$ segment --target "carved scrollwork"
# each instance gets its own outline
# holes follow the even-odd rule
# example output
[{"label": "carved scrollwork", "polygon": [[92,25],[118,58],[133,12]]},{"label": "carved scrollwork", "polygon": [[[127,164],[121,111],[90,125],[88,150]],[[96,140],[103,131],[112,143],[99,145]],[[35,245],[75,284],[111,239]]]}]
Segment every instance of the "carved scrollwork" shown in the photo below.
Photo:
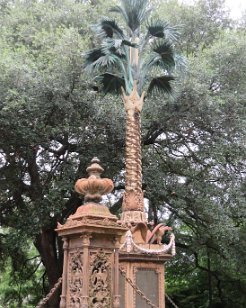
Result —
[{"label": "carved scrollwork", "polygon": [[101,249],[97,254],[92,257],[90,267],[90,289],[89,293],[90,301],[90,306],[88,307],[95,308],[106,308],[111,307],[111,268],[109,258]]},{"label": "carved scrollwork", "polygon": [[68,271],[69,277],[69,290],[70,298],[69,302],[70,306],[69,307],[77,308],[81,307],[82,300],[83,278],[83,271],[82,256],[83,256],[82,252],[78,249],[74,252],[70,252],[69,265],[69,273]]}]

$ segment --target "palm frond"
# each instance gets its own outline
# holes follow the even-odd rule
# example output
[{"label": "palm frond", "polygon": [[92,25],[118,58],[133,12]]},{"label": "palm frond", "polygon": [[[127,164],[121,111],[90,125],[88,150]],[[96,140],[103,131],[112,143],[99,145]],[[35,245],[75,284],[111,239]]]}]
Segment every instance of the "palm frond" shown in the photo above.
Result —
[{"label": "palm frond", "polygon": [[85,63],[85,67],[86,67],[92,64],[96,61],[101,57],[105,55],[105,54],[102,49],[103,48],[95,48],[97,49],[93,49],[87,52],[84,57]]},{"label": "palm frond", "polygon": [[162,60],[159,54],[158,54],[154,52],[150,53],[142,63],[141,66],[141,70],[145,71],[143,72],[151,70],[152,67],[157,66],[158,66],[161,61],[162,63]]},{"label": "palm frond", "polygon": [[118,49],[125,46],[129,46],[135,48],[136,48],[139,46],[135,43],[131,43],[130,41],[123,39],[116,39],[108,38],[102,41],[102,46],[109,49],[115,47],[113,48]]},{"label": "palm frond", "polygon": [[105,94],[110,93],[114,93],[118,94],[121,93],[121,87],[125,88],[125,83],[124,78],[121,77],[115,74],[110,73],[106,72],[108,73],[101,74],[101,75],[96,77],[95,79],[102,85],[102,89]]},{"label": "palm frond", "polygon": [[95,61],[92,65],[93,69],[100,69],[104,67],[104,68],[108,68],[113,66],[117,64],[120,60],[117,56],[111,53],[108,53],[106,54]]},{"label": "palm frond", "polygon": [[174,42],[178,41],[178,40],[180,36],[180,27],[178,26],[170,26],[168,23],[168,25],[164,30],[166,40],[168,40],[172,42]]},{"label": "palm frond", "polygon": [[171,42],[174,42],[178,40],[180,34],[177,26],[172,26],[167,22],[166,22],[159,19],[156,20],[152,19],[148,21],[147,27],[148,35],[151,36],[159,38],[163,38]]},{"label": "palm frond", "polygon": [[111,12],[115,12],[121,14],[125,21],[127,25],[131,30],[133,32],[135,32],[140,26],[143,21],[147,20],[151,11],[148,0],[121,0],[121,6],[116,6],[111,8],[110,10]]},{"label": "palm frond", "polygon": [[171,81],[175,80],[176,79],[172,76],[160,76],[152,79],[150,83],[148,88],[148,92],[151,93],[155,91],[159,93],[171,94],[172,92],[172,88]]},{"label": "palm frond", "polygon": [[121,15],[127,24],[128,22],[128,17],[126,12],[123,7],[116,5],[118,6],[111,7],[109,10],[109,12],[113,12]]},{"label": "palm frond", "polygon": [[[150,20],[147,26],[147,33],[143,36],[141,32],[140,25],[147,20],[151,11],[150,0],[120,0],[120,5],[112,7],[110,11],[121,15],[127,26],[126,31],[121,28],[114,19],[110,19],[106,18],[93,27],[101,42],[100,48],[93,49],[85,55],[85,67],[90,74],[94,70],[98,75],[97,80],[99,80],[103,88],[105,93],[119,93],[122,85],[128,94],[132,91],[134,80],[138,80],[138,88],[139,94],[148,83],[149,85],[148,91],[152,92],[155,91],[167,93],[171,93],[173,76],[174,72],[183,67],[185,63],[182,58],[175,54],[173,44],[177,39],[179,35],[177,27],[171,27],[167,22],[159,20]],[[138,48],[137,52],[132,51],[133,48]],[[158,77],[151,79],[157,74]]]},{"label": "palm frond", "polygon": [[175,63],[175,70],[183,74],[184,73],[186,72],[187,68],[187,61],[185,57],[181,55],[177,54],[176,53],[174,57]]},{"label": "palm frond", "polygon": [[103,40],[101,44],[104,54],[106,54],[110,53],[116,55],[121,58],[125,57],[125,52],[123,48],[122,47],[122,40],[118,39],[115,40],[115,39],[108,38],[108,39]]},{"label": "palm frond", "polygon": [[93,25],[92,28],[97,34],[100,37],[105,38],[105,37],[109,38],[113,38],[114,35],[119,38],[124,38],[124,33],[115,20],[111,19],[104,19],[100,21],[100,23]]},{"label": "palm frond", "polygon": [[88,52],[85,56],[85,69],[90,72],[94,70],[99,70],[102,68],[108,68],[114,66],[120,66],[121,64],[121,57],[124,58],[124,55],[118,55],[107,49],[108,48],[100,47],[102,48],[95,49]]},{"label": "palm frond", "polygon": [[160,59],[160,62],[156,64],[160,65],[163,65],[164,68],[169,69],[175,66],[174,52],[173,47],[168,41],[164,40],[165,41],[162,40],[155,42],[152,48],[152,49],[155,53],[159,55]]},{"label": "palm frond", "polygon": [[137,44],[131,43],[132,42],[126,40],[118,39],[107,38],[102,41],[101,46],[102,52],[105,54],[111,53],[117,56],[122,59],[125,59],[126,57],[127,51],[125,47],[128,46],[136,48],[137,46]]}]

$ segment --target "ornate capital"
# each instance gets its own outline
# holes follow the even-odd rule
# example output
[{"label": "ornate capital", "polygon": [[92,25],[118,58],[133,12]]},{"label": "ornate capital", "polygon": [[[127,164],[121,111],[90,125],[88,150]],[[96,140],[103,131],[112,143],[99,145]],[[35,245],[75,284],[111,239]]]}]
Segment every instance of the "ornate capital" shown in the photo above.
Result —
[{"label": "ornate capital", "polygon": [[140,114],[143,106],[143,103],[145,92],[142,93],[141,98],[139,95],[137,89],[137,83],[135,80],[134,83],[133,90],[129,96],[126,95],[124,90],[122,87],[123,97],[125,108],[127,113],[133,116],[136,112]]},{"label": "ornate capital", "polygon": [[90,245],[90,241],[91,235],[89,234],[82,234],[84,235],[80,236],[82,240],[82,245],[85,246],[89,246]]},{"label": "ornate capital", "polygon": [[66,250],[68,249],[68,240],[65,236],[62,240],[63,240],[63,249]]}]

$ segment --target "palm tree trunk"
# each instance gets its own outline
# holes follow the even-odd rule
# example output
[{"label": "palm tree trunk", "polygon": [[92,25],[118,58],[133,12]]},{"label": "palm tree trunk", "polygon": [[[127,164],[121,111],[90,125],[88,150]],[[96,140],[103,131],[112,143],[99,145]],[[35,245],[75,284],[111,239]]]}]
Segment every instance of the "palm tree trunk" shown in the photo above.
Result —
[{"label": "palm tree trunk", "polygon": [[140,98],[137,91],[137,85],[135,80],[133,91],[129,96],[123,95],[124,103],[126,111],[127,118],[126,123],[126,133],[125,156],[126,171],[125,178],[125,193],[123,197],[123,210],[122,219],[123,221],[133,223],[146,222],[146,219],[144,211],[144,200],[142,188],[142,170],[141,147],[141,121],[140,117],[143,104],[144,92]]},{"label": "palm tree trunk", "polygon": [[142,188],[142,169],[141,154],[141,150],[140,119],[140,112],[136,112],[132,115],[127,113],[126,128],[126,133],[125,152],[126,174],[125,180],[126,180],[125,186],[127,191],[132,191],[132,190],[136,191],[141,192]]}]

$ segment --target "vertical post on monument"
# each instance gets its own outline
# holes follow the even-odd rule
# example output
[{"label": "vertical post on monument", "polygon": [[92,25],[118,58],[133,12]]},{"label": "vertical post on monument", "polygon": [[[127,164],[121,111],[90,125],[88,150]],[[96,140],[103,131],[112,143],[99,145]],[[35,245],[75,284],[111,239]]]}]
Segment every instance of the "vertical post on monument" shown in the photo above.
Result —
[{"label": "vertical post on monument", "polygon": [[103,170],[98,159],[94,158],[87,170],[89,177],[80,179],[75,183],[75,190],[82,195],[85,195],[85,204],[80,206],[74,214],[69,217],[64,225],[58,224],[57,231],[58,235],[62,237],[64,244],[64,257],[61,300],[60,303],[60,308],[77,307],[81,308],[100,307],[119,308],[119,256],[118,252],[119,248],[119,241],[122,235],[126,232],[126,228],[119,224],[117,217],[111,214],[105,205],[99,204],[103,195],[112,191],[114,187],[113,182],[109,179],[99,177],[104,170]]},{"label": "vertical post on monument", "polygon": [[[164,308],[165,304],[164,263],[172,257],[175,253],[175,246],[174,235],[172,234],[168,245],[161,245],[161,239],[165,232],[172,229],[161,223],[152,230],[149,230],[146,217],[144,210],[144,196],[142,188],[142,167],[141,144],[141,113],[144,101],[144,91],[140,96],[138,93],[137,82],[135,79],[132,92],[127,96],[123,89],[123,98],[126,114],[125,162],[125,192],[123,196],[122,213],[121,219],[123,225],[127,225],[129,229],[122,239],[122,245],[120,250],[121,292],[121,308],[128,308],[149,307],[150,303],[154,307]],[[138,53],[136,52],[131,56],[132,66],[138,66]],[[132,282],[130,285],[129,280]]]},{"label": "vertical post on monument", "polygon": [[126,114],[126,128],[125,151],[125,192],[123,196],[122,212],[122,220],[127,223],[134,224],[143,223],[144,226],[147,222],[144,210],[144,198],[142,188],[142,171],[141,148],[141,117],[140,117],[143,104],[144,92],[140,98],[137,89],[137,83],[135,80],[132,93],[128,96],[123,92],[123,97]]},{"label": "vertical post on monument", "polygon": [[175,243],[173,233],[171,235],[169,244],[165,245],[161,244],[162,235],[167,231],[172,229],[161,223],[151,230],[148,227],[146,216],[144,209],[144,197],[142,189],[142,171],[141,148],[141,112],[143,104],[144,92],[140,97],[137,91],[137,84],[135,80],[132,93],[128,96],[124,93],[123,97],[126,114],[126,128],[125,161],[126,165],[125,180],[125,192],[123,198],[121,224],[128,226],[128,230],[121,240],[120,256],[120,291],[121,297],[120,308],[126,308],[150,307],[150,303],[154,307],[165,308],[164,265],[165,261],[170,260],[175,253]]}]

